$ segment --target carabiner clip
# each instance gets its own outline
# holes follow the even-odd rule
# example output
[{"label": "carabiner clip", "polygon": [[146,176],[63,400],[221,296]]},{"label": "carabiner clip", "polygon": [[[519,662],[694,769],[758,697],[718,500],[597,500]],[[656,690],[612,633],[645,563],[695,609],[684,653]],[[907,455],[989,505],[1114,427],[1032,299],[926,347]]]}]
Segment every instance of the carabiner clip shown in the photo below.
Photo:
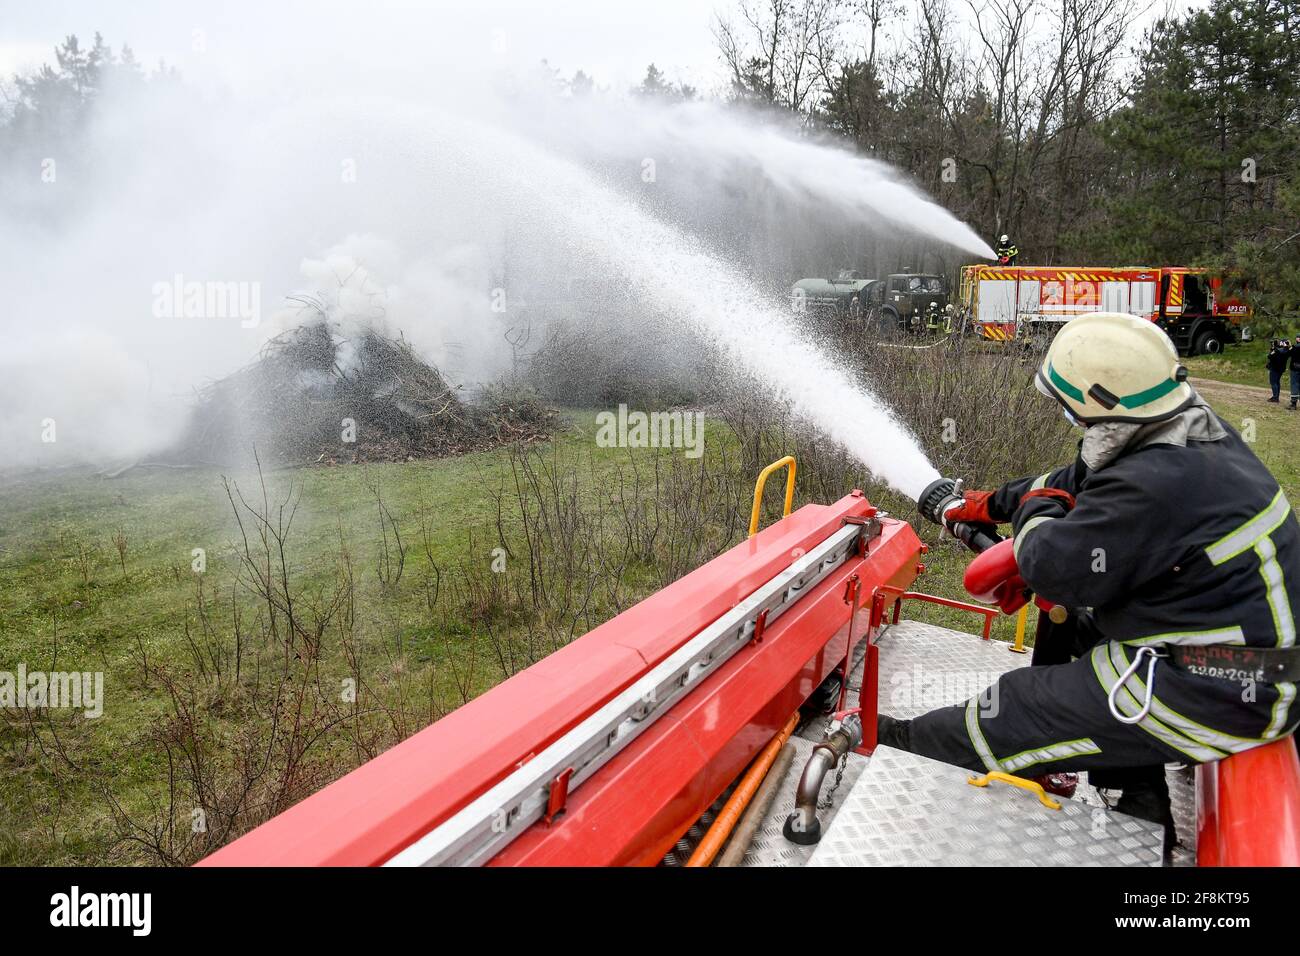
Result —
[{"label": "carabiner clip", "polygon": [[[1119,722],[1129,725],[1140,723],[1150,712],[1154,697],[1154,673],[1158,658],[1168,655],[1159,653],[1155,647],[1145,646],[1139,648],[1132,663],[1119,678],[1108,694],[1108,705],[1111,713]],[[1116,701],[1118,695],[1126,683],[1136,672],[1141,665],[1144,654],[1148,656],[1149,662],[1145,681],[1146,685],[1145,701],[1137,714],[1130,717],[1121,713]]]}]

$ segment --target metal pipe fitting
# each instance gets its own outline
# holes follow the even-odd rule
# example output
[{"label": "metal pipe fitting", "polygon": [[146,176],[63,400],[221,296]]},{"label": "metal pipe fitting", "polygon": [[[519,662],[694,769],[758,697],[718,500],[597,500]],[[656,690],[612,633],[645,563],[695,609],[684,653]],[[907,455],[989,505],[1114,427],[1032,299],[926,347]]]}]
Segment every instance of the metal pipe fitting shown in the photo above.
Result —
[{"label": "metal pipe fitting", "polygon": [[826,776],[846,754],[861,744],[863,736],[860,717],[855,714],[831,725],[824,740],[816,746],[801,776],[796,793],[796,808],[787,818],[782,833],[788,841],[799,845],[813,845],[820,841],[821,827],[817,812],[822,787]]}]

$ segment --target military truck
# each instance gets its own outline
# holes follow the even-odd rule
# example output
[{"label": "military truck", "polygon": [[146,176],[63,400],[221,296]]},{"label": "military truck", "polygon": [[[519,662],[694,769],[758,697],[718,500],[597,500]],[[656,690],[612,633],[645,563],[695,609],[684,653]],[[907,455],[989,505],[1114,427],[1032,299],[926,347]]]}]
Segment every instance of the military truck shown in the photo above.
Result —
[{"label": "military truck", "polygon": [[941,331],[946,329],[949,316],[949,288],[946,279],[938,274],[898,273],[875,281],[863,297],[862,306],[865,312],[867,324],[883,332],[900,331],[908,332]]},{"label": "military truck", "polygon": [[797,313],[816,311],[832,311],[837,317],[860,321],[864,313],[865,294],[878,281],[865,277],[853,270],[840,270],[835,279],[805,278],[795,283],[791,291],[791,309]]}]

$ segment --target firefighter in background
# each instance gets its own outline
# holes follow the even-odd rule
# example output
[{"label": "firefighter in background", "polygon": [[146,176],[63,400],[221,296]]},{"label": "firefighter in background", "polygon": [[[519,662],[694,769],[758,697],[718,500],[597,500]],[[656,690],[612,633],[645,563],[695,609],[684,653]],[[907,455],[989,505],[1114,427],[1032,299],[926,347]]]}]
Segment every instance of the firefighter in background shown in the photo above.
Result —
[{"label": "firefighter in background", "polygon": [[1018,257],[1018,248],[1010,240],[1008,234],[1002,234],[999,238],[998,244],[995,250],[998,258],[999,265],[1010,266],[1014,266]]},{"label": "firefighter in background", "polygon": [[[1060,663],[1014,669],[977,698],[908,720],[879,717],[879,742],[971,769],[1043,778],[1086,770],[1097,788],[1121,791],[1116,809],[1165,825],[1167,853],[1175,837],[1163,765],[1211,761],[1292,734],[1300,718],[1300,706],[1293,706],[1300,674],[1295,612],[1300,606],[1300,526],[1276,481],[1233,429],[1218,418],[1188,383],[1172,342],[1152,323],[1126,314],[1098,313],[1074,319],[1057,334],[1035,378],[1039,389],[1063,406],[1067,418],[1085,429],[1075,462],[1047,474],[1009,482],[995,491],[970,491],[944,514],[945,521],[1012,525],[1018,570],[1031,591],[1071,612],[1062,633],[1052,635]],[[1225,665],[1211,674],[1204,666],[1205,652]]]},{"label": "firefighter in background", "polygon": [[1294,342],[1290,344],[1290,410],[1295,410],[1300,399],[1300,366],[1297,366],[1297,360],[1300,356],[1300,336],[1296,336]]},{"label": "firefighter in background", "polygon": [[1279,403],[1282,376],[1292,364],[1291,343],[1286,338],[1272,341],[1266,360],[1271,392],[1271,396],[1267,401],[1271,403]]}]

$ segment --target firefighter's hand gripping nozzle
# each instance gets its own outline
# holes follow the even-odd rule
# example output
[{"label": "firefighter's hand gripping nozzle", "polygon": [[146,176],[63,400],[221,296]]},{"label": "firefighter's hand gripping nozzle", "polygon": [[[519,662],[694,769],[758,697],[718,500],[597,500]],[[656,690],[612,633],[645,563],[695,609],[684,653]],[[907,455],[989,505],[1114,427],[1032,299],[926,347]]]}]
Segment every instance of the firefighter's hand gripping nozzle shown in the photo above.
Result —
[{"label": "firefighter's hand gripping nozzle", "polygon": [[961,479],[940,478],[929,484],[918,499],[918,511],[923,517],[947,530],[976,553],[986,551],[1001,539],[991,527],[963,522],[948,522],[943,516],[952,508],[963,503],[963,483]]}]

